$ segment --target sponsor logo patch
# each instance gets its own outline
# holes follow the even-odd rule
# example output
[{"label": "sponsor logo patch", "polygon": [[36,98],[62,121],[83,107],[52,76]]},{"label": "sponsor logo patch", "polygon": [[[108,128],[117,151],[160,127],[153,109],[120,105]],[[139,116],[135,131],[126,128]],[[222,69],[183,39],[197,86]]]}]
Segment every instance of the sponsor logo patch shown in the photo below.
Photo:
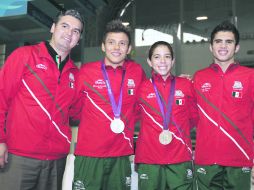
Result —
[{"label": "sponsor logo patch", "polygon": [[250,173],[251,172],[251,168],[249,167],[243,167],[242,170],[243,173]]},{"label": "sponsor logo patch", "polygon": [[206,175],[207,172],[206,171],[204,168],[198,168],[197,170],[197,174],[198,173]]},{"label": "sponsor logo patch", "polygon": [[84,183],[80,180],[76,180],[75,182],[74,180],[73,186],[73,190],[85,190],[86,189]]},{"label": "sponsor logo patch", "polygon": [[147,96],[148,99],[155,98],[156,97],[155,93],[149,93]]},{"label": "sponsor logo patch", "polygon": [[98,79],[98,81],[97,79],[93,85],[94,88],[103,89],[101,88],[106,88],[106,84],[104,80],[102,79]]},{"label": "sponsor logo patch", "polygon": [[143,180],[148,180],[148,175],[146,174],[141,174],[139,178]]},{"label": "sponsor logo patch", "polygon": [[186,174],[187,179],[192,179],[193,177],[193,173],[191,169],[187,169],[186,171],[187,175]]},{"label": "sponsor logo patch", "polygon": [[47,66],[43,64],[36,64],[36,68],[40,69],[47,70]]},{"label": "sponsor logo patch", "polygon": [[205,83],[201,86],[201,90],[202,92],[206,92],[210,91],[210,90],[212,86],[210,83]]}]

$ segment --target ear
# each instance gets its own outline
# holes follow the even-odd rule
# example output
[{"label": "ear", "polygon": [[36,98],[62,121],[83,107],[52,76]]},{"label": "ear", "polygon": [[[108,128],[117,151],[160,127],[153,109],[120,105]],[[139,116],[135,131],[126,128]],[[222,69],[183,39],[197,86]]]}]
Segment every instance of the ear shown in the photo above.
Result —
[{"label": "ear", "polygon": [[212,45],[210,43],[209,48],[212,53]]},{"label": "ear", "polygon": [[105,45],[102,41],[101,48],[104,53],[105,51]]},{"label": "ear", "polygon": [[150,59],[148,58],[147,57],[147,62],[150,67],[152,67],[152,63]]},{"label": "ear", "polygon": [[240,49],[240,45],[238,45],[240,44],[236,45],[235,52],[236,54]]},{"label": "ear", "polygon": [[55,27],[55,23],[53,23],[50,30],[51,33],[54,33]]},{"label": "ear", "polygon": [[130,44],[128,48],[127,54],[130,54],[132,47]]},{"label": "ear", "polygon": [[173,58],[171,68],[174,66],[175,62],[175,58]]}]

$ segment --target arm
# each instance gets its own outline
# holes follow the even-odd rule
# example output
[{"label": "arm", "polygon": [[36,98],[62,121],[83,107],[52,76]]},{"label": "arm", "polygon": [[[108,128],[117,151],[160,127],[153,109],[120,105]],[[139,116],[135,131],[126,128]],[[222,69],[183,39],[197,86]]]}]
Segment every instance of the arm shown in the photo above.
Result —
[{"label": "arm", "polygon": [[23,59],[22,55],[26,52],[22,52],[15,50],[7,59],[0,73],[0,167],[4,167],[5,163],[7,163],[8,153],[8,148],[6,142],[6,117],[8,112],[9,106],[13,98],[17,92],[21,83],[22,74],[24,69],[22,62],[27,62]]},{"label": "arm", "polygon": [[7,162],[8,158],[8,152],[7,145],[4,143],[0,143],[0,168],[3,168],[8,161]]}]

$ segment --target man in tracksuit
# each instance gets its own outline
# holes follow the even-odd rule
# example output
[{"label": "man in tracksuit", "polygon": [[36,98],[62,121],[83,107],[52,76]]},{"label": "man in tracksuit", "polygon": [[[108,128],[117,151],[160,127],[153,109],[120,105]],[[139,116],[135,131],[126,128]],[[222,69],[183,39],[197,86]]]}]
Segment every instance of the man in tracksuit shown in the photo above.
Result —
[{"label": "man in tracksuit", "polygon": [[78,138],[75,153],[76,157],[75,161],[73,189],[100,190],[126,190],[130,189],[131,181],[131,168],[129,159],[129,155],[133,154],[133,138],[135,117],[134,106],[136,99],[136,94],[140,84],[145,75],[140,65],[131,60],[127,60],[126,57],[131,51],[130,38],[130,31],[124,26],[120,20],[114,20],[107,25],[102,44],[102,49],[105,54],[105,58],[95,62],[84,64],[81,69],[78,76],[78,93],[80,93],[80,98],[82,106],[81,118],[78,130]]},{"label": "man in tracksuit", "polygon": [[76,46],[80,38],[83,28],[83,20],[79,12],[75,10],[69,10],[59,13],[51,28],[52,37],[49,42],[44,42],[34,45],[21,47],[15,50],[7,59],[0,73],[0,168],[0,178],[1,190],[16,190],[25,189],[48,190],[60,190],[61,188],[66,156],[69,151],[71,139],[71,130],[69,126],[70,107],[76,95],[76,75],[78,69],[70,58],[70,52],[72,48]]},{"label": "man in tracksuit", "polygon": [[198,189],[205,190],[225,189],[228,190],[250,190],[250,184],[251,168],[253,165],[253,133],[254,85],[254,70],[246,67],[240,66],[238,62],[234,60],[234,56],[239,50],[239,34],[235,26],[228,22],[224,22],[215,27],[211,35],[210,49],[213,55],[214,63],[208,67],[197,72],[194,76],[194,88],[195,88],[200,118],[197,128],[196,153],[195,158]]}]

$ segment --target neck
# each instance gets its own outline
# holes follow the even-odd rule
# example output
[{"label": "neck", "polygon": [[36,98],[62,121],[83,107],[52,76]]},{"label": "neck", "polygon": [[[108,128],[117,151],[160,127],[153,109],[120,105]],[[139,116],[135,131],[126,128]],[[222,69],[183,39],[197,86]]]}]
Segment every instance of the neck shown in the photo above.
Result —
[{"label": "neck", "polygon": [[111,66],[115,69],[120,66],[123,66],[124,62],[125,61],[123,61],[119,63],[113,63],[109,61],[106,59],[105,58],[104,62],[106,66]]},{"label": "neck", "polygon": [[216,63],[214,64],[218,64],[224,73],[225,73],[228,68],[230,65],[230,64],[234,63],[234,61],[229,63],[224,63],[218,62],[220,63]]},{"label": "neck", "polygon": [[65,60],[65,59],[68,55],[70,52],[62,51],[60,50],[55,46],[54,45],[51,41],[49,43],[51,47],[55,50],[57,54],[61,56],[61,60]]}]

